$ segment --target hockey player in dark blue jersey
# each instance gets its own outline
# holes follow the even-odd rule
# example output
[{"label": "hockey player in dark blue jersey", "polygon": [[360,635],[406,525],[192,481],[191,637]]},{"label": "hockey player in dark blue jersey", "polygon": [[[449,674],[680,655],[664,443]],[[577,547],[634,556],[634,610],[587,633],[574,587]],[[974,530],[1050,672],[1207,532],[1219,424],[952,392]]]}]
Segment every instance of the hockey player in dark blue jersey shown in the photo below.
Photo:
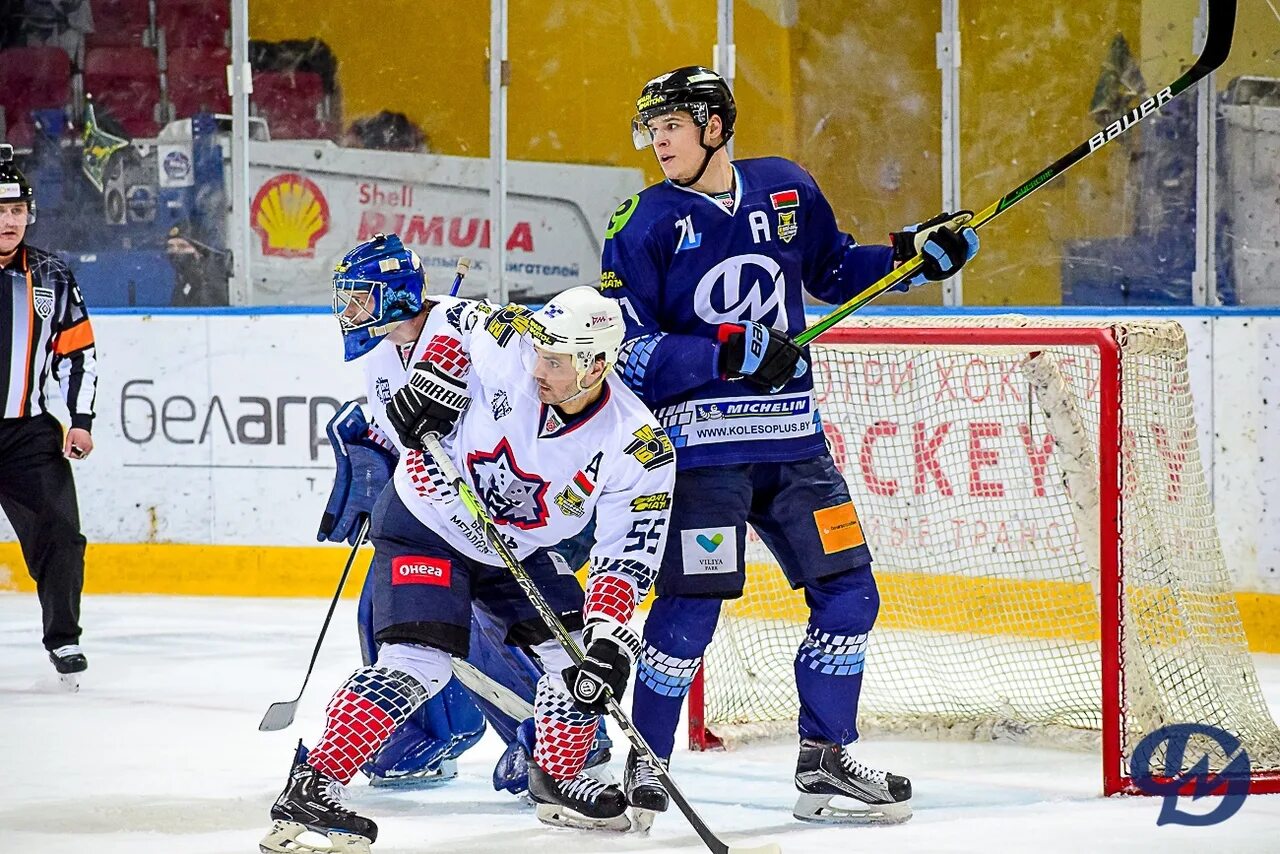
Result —
[{"label": "hockey player in dark blue jersey", "polygon": [[[637,149],[653,148],[666,180],[622,202],[609,221],[602,257],[602,290],[622,303],[628,329],[617,369],[653,410],[677,449],[678,471],[669,534],[633,698],[635,723],[660,757],[670,757],[682,701],[715,629],[723,600],[741,597],[745,578],[744,553],[748,522],[771,550],[793,588],[803,588],[811,616],[794,665],[800,704],[796,818],[844,822],[902,821],[910,817],[911,784],[905,777],[867,767],[852,753],[864,655],[880,603],[868,549],[848,490],[826,447],[806,351],[791,339],[806,327],[802,289],[825,302],[842,303],[918,253],[924,256],[919,272],[903,288],[953,275],[978,249],[977,234],[948,212],[893,234],[889,245],[861,245],[838,228],[832,209],[808,171],[782,157],[730,161],[724,146],[734,130],[736,106],[725,80],[707,68],[685,66],[644,85],[632,129]],[[667,807],[667,797],[652,770],[631,754],[623,783],[642,824]]]}]

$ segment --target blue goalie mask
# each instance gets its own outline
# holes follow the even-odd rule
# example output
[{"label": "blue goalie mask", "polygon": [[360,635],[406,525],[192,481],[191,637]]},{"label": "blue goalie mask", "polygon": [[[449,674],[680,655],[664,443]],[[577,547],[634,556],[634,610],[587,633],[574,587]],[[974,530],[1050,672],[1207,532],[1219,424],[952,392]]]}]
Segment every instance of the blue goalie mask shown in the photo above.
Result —
[{"label": "blue goalie mask", "polygon": [[416,253],[405,248],[397,235],[376,234],[373,238],[349,251],[335,268],[333,280],[333,310],[339,321],[344,341],[344,361],[351,361],[373,349],[377,343],[400,323],[422,312],[426,281],[421,262]]}]

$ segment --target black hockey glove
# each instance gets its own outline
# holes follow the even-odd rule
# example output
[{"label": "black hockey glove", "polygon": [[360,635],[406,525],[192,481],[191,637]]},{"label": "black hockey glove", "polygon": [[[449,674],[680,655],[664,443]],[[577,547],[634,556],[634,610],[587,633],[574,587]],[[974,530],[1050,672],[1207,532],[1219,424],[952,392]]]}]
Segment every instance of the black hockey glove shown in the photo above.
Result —
[{"label": "black hockey glove", "polygon": [[387,417],[405,447],[420,451],[424,450],[424,439],[433,433],[442,437],[451,432],[458,419],[470,403],[465,380],[451,375],[433,362],[422,360],[415,365],[406,384],[392,398],[387,406]]},{"label": "black hockey glove", "polygon": [[977,252],[979,245],[977,231],[961,224],[972,218],[972,211],[964,210],[953,213],[944,212],[924,222],[909,226],[890,235],[895,264],[902,264],[918,255],[923,255],[918,274],[892,288],[906,293],[910,287],[930,281],[940,281],[951,277]]},{"label": "black hockey glove", "polygon": [[572,666],[563,670],[563,678],[571,693],[575,708],[585,713],[602,714],[606,711],[606,697],[611,696],[620,701],[625,691],[635,658],[639,655],[641,644],[639,637],[629,628],[611,619],[587,622],[583,637],[585,658],[581,666]]},{"label": "black hockey glove", "polygon": [[729,379],[742,378],[771,393],[779,391],[792,379],[803,375],[808,368],[801,348],[783,333],[753,321],[746,321],[740,324],[723,324],[719,327],[718,336],[720,344],[718,369],[722,378]]}]

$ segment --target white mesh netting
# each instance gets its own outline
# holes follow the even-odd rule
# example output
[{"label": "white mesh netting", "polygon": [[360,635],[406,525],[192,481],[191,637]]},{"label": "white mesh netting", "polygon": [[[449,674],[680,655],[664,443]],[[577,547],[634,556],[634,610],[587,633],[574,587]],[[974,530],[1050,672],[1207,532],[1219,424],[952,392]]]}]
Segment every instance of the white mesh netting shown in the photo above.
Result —
[{"label": "white mesh netting", "polygon": [[[1099,397],[1103,383],[1097,346],[992,346],[990,328],[1032,326],[1028,318],[858,319],[815,348],[815,378],[831,451],[848,484],[875,561],[883,605],[871,641],[860,709],[861,729],[980,738],[1023,738],[1057,745],[1096,747],[1104,713],[1118,716],[1126,758],[1141,736],[1168,723],[1205,722],[1239,735],[1256,769],[1280,769],[1280,734],[1261,696],[1225,566],[1198,449],[1182,328],[1174,322],[1109,324],[1120,350],[1121,435],[1106,438],[1120,449],[1120,541],[1099,541]],[[748,584],[744,598],[729,604],[706,659],[705,718],[707,728],[725,740],[794,732],[797,705],[792,667],[807,615],[801,594],[791,591],[761,541],[751,534],[747,546]],[[1123,685],[1117,710],[1103,712],[1100,643],[1100,561],[1118,560],[1123,595],[1118,660]],[[961,339],[946,345],[849,344],[843,330],[887,326],[966,328]],[[1036,327],[1091,325],[1079,322],[1034,321]]]}]

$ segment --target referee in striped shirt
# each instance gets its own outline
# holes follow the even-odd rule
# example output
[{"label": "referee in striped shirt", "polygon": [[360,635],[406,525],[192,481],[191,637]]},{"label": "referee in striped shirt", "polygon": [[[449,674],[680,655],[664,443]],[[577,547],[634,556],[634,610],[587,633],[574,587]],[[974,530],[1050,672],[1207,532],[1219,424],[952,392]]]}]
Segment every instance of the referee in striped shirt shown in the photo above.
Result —
[{"label": "referee in striped shirt", "polygon": [[[43,643],[64,684],[74,690],[88,663],[79,645],[79,619],[86,541],[82,534],[70,460],[84,459],[94,450],[91,432],[96,384],[94,336],[81,293],[69,268],[55,255],[24,244],[27,226],[35,219],[36,207],[32,187],[12,163],[12,147],[0,145],[0,407],[0,508],[15,529],[29,573],[35,581],[43,615]],[[51,373],[58,381],[72,421],[64,436],[62,426],[47,410],[45,388]]]}]

